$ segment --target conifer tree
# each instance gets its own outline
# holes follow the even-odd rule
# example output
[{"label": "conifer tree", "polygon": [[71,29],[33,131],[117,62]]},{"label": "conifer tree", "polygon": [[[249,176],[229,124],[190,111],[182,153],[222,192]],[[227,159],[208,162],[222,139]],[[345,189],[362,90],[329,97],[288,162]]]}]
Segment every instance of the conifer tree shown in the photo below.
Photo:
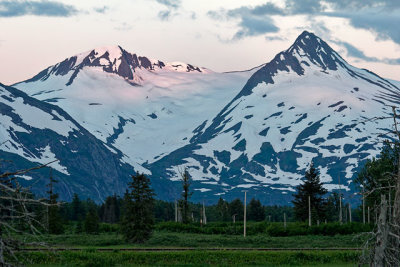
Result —
[{"label": "conifer tree", "polygon": [[49,205],[47,208],[47,229],[50,234],[60,234],[64,231],[62,221],[60,214],[59,207],[57,202],[58,196],[58,194],[54,192],[54,184],[58,182],[57,181],[53,176],[52,171],[52,169],[50,169],[49,181],[47,194],[48,194],[48,201]]},{"label": "conifer tree", "polygon": [[112,196],[107,197],[105,202],[102,205],[100,211],[102,221],[108,223],[115,223],[119,221],[120,217],[119,199],[115,194]]},{"label": "conifer tree", "polygon": [[84,223],[84,229],[86,233],[91,234],[97,234],[99,231],[99,218],[98,216],[96,204],[93,201],[89,200],[87,202],[88,206],[88,210]]},{"label": "conifer tree", "polygon": [[182,198],[179,202],[182,216],[182,221],[185,225],[191,221],[189,205],[189,200],[192,194],[190,191],[190,177],[188,172],[186,168],[185,170],[181,176],[182,176],[182,185],[183,189],[182,194],[181,193]]},{"label": "conifer tree", "polygon": [[229,207],[227,202],[221,198],[220,198],[217,204],[217,208],[219,220],[224,221],[230,221],[229,211]]},{"label": "conifer tree", "polygon": [[81,201],[78,195],[79,194],[74,193],[71,205],[72,205],[72,217],[71,219],[75,221],[80,221],[84,219],[85,215],[85,210]]},{"label": "conifer tree", "polygon": [[248,219],[254,221],[258,221],[256,222],[263,221],[265,218],[265,212],[264,208],[259,200],[256,200],[254,197],[250,202],[248,208]]},{"label": "conifer tree", "polygon": [[154,227],[154,192],[151,186],[150,180],[143,174],[136,173],[138,174],[132,176],[132,181],[128,184],[129,190],[125,193],[124,200],[124,215],[121,224],[121,228],[126,240],[130,242],[138,243],[142,243],[150,238]]},{"label": "conifer tree", "polygon": [[312,221],[321,220],[325,219],[325,201],[323,197],[327,192],[320,181],[319,174],[312,162],[309,168],[305,174],[305,178],[304,182],[297,187],[297,193],[293,195],[295,199],[291,202],[294,204],[294,210],[295,216],[297,220],[304,221],[308,220],[309,212],[309,203],[308,199],[310,198],[311,207]]},{"label": "conifer tree", "polygon": [[235,221],[242,221],[244,217],[244,205],[242,201],[238,198],[229,203],[229,210],[231,217],[234,216],[235,216]]}]

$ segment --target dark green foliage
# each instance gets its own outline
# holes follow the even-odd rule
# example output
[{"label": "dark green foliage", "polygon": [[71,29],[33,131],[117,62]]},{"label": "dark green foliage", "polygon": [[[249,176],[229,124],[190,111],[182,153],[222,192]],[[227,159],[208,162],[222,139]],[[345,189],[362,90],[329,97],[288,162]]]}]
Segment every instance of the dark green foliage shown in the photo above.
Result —
[{"label": "dark green foliage", "polygon": [[286,220],[287,222],[294,221],[293,207],[287,206],[278,206],[274,205],[276,206],[265,206],[266,220],[270,222],[283,222],[284,218],[284,214],[286,214]]},{"label": "dark green foliage", "polygon": [[128,242],[142,243],[150,238],[154,227],[154,193],[150,186],[150,180],[143,174],[136,173],[138,174],[132,176],[132,180],[129,184],[130,191],[126,192],[124,199],[125,211],[121,226],[122,232]]},{"label": "dark green foliage", "polygon": [[253,198],[250,202],[248,206],[248,220],[257,221],[257,222],[262,221],[265,219],[265,211],[260,201]]},{"label": "dark green foliage", "polygon": [[182,194],[181,193],[182,198],[179,202],[180,212],[181,210],[182,222],[186,224],[190,222],[191,221],[191,217],[189,205],[189,200],[192,194],[190,191],[190,177],[188,172],[185,168],[185,170],[182,175],[182,185],[183,189]]},{"label": "dark green foliage", "polygon": [[309,228],[308,224],[300,223],[291,223],[287,225],[286,230],[282,224],[273,223],[266,230],[269,236],[290,236],[313,235],[322,235],[326,236],[343,235],[348,235],[352,234],[368,232],[372,230],[373,226],[371,225],[359,223],[350,223],[346,224],[334,223],[330,223],[310,226]]},{"label": "dark green foliage", "polygon": [[43,252],[33,252],[25,253],[32,262],[26,262],[29,263],[44,265],[46,264],[67,266],[169,266],[253,266],[321,266],[321,264],[330,264],[327,266],[352,266],[356,264],[361,253],[357,251],[269,251],[197,251],[143,252],[124,252],[120,251],[110,252],[101,252],[93,250],[85,251],[66,251],[57,253]]},{"label": "dark green foliage", "polygon": [[105,202],[101,205],[100,210],[100,216],[102,221],[108,223],[115,223],[119,222],[120,218],[120,212],[121,198],[120,198],[115,195],[106,198]]},{"label": "dark green foliage", "polygon": [[373,207],[376,203],[380,203],[381,194],[388,195],[389,191],[391,192],[392,202],[394,199],[394,188],[390,189],[387,187],[390,185],[395,185],[398,165],[398,157],[400,150],[400,144],[398,143],[392,144],[388,141],[386,141],[380,153],[379,158],[373,158],[372,160],[368,160],[362,169],[359,173],[357,179],[354,181],[359,184],[361,193],[364,186],[364,192],[370,192],[366,198],[366,206]]},{"label": "dark green foliage", "polygon": [[238,198],[229,203],[229,212],[231,217],[234,217],[232,216],[236,215],[236,221],[243,221],[244,215],[244,209],[243,202],[239,199]]},{"label": "dark green foliage", "polygon": [[[316,225],[309,227],[308,224],[302,223],[288,223],[285,229],[283,223],[253,222],[249,222],[247,226],[247,234],[250,236],[263,234],[276,237],[281,236],[291,236],[316,235],[333,236],[337,234],[346,235],[371,231],[372,225],[357,223],[340,224],[338,223],[331,223]],[[243,235],[243,222],[232,223],[214,222],[202,226],[198,223],[183,224],[172,222],[164,222],[156,225],[156,230],[161,231],[181,233],[203,234],[224,235]]]},{"label": "dark green foliage", "polygon": [[[336,192],[334,192],[327,198],[325,212],[326,218],[328,222],[337,222],[339,221],[340,205],[340,201],[339,194]],[[343,202],[342,205],[344,204]]]},{"label": "dark green foliage", "polygon": [[169,202],[160,200],[156,200],[155,202],[154,211],[155,209],[155,214],[154,214],[157,221],[173,221],[175,218],[174,202]]},{"label": "dark green foliage", "polygon": [[84,223],[84,229],[86,233],[91,234],[95,234],[99,233],[99,217],[97,211],[97,207],[95,203],[91,201],[88,201],[88,210]]},{"label": "dark green foliage", "polygon": [[82,220],[85,218],[85,209],[79,197],[75,192],[73,198],[71,205],[72,206],[71,208],[72,210],[71,219],[75,221]]},{"label": "dark green foliage", "polygon": [[84,230],[82,221],[80,220],[79,220],[76,225],[75,232],[75,233],[80,234],[78,233],[83,233]]},{"label": "dark green foliage", "polygon": [[63,231],[63,225],[59,209],[57,200],[58,198],[58,194],[54,192],[54,183],[58,182],[56,181],[52,174],[52,169],[50,169],[49,181],[47,194],[48,194],[48,202],[49,206],[47,208],[47,229],[50,234],[61,234]]},{"label": "dark green foliage", "polygon": [[218,212],[218,220],[226,222],[227,221],[231,221],[231,219],[229,213],[229,206],[228,202],[220,198],[216,206],[216,208]]},{"label": "dark green foliage", "polygon": [[327,192],[320,181],[318,171],[314,167],[312,162],[307,172],[306,170],[304,183],[300,184],[297,188],[297,193],[293,195],[295,200],[293,200],[295,216],[297,220],[304,221],[308,221],[309,211],[309,202],[308,200],[310,196],[311,207],[312,221],[316,222],[317,220],[321,221],[325,219],[325,201],[323,197]]}]

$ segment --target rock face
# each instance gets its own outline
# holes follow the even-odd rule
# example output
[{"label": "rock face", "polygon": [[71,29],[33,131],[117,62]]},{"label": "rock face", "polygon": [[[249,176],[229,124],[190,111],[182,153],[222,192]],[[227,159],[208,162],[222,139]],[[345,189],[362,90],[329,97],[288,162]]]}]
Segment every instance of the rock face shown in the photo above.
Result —
[{"label": "rock face", "polygon": [[323,41],[312,33],[303,32],[289,49],[280,53],[272,60],[252,75],[242,90],[211,120],[194,131],[189,144],[178,149],[147,166],[156,177],[167,173],[171,178],[176,176],[177,170],[187,167],[197,186],[202,192],[198,199],[220,196],[230,199],[240,196],[242,190],[249,190],[252,195],[270,204],[287,204],[311,160],[319,168],[322,180],[330,191],[339,188],[339,177],[341,177],[341,187],[345,188],[350,198],[354,188],[353,181],[360,167],[366,159],[377,154],[381,143],[378,134],[384,134],[391,126],[391,121],[369,121],[368,118],[383,115],[390,112],[386,105],[398,102],[399,88],[392,83],[370,72],[352,67]]},{"label": "rock face", "polygon": [[[50,162],[55,159],[60,160],[51,165],[54,170],[54,175],[58,181],[56,187],[62,199],[70,200],[75,192],[86,198],[89,197],[99,202],[109,195],[115,193],[122,194],[130,175],[134,171],[132,167],[121,161],[122,153],[117,149],[106,145],[92,135],[59,107],[37,100],[14,88],[0,84],[0,114],[1,118],[0,129],[0,134],[2,142],[0,154],[0,158],[7,160],[2,163],[1,169],[9,171],[26,168]],[[21,182],[32,187],[35,193],[43,196],[47,190],[46,185],[48,181],[49,169],[47,168],[18,177]]]},{"label": "rock face", "polygon": [[[231,199],[242,196],[243,190],[267,204],[287,204],[310,162],[314,162],[327,189],[334,190],[339,187],[339,179],[349,198],[354,192],[353,178],[366,159],[378,154],[382,138],[377,135],[386,133],[391,127],[391,121],[367,120],[372,117],[381,116],[391,112],[387,106],[399,103],[399,82],[385,80],[371,72],[351,66],[323,40],[309,32],[303,32],[288,49],[276,55],[272,61],[248,71],[227,73],[219,73],[180,62],[167,63],[132,54],[119,47],[100,48],[72,57],[41,72],[31,79],[14,85],[38,100],[25,96],[39,105],[55,108],[51,103],[60,107],[59,112],[68,112],[65,122],[82,134],[68,132],[76,145],[49,149],[60,161],[60,176],[63,165],[70,176],[64,174],[69,183],[64,190],[85,192],[86,196],[101,198],[107,192],[124,192],[126,184],[126,170],[131,170],[129,166],[150,176],[159,198],[172,200],[180,196],[179,174],[186,167],[193,179],[194,201],[201,200],[215,201],[220,197]],[[26,132],[22,146],[45,150],[47,143],[64,143],[65,136],[59,133],[42,140],[39,147]],[[20,152],[2,147],[5,152],[17,154],[26,164],[35,160]],[[71,150],[86,155],[87,159],[79,158],[74,166],[63,162],[74,161]],[[4,132],[20,132],[6,124]],[[59,126],[47,129],[44,123],[45,131],[56,131]],[[83,146],[89,140],[93,141],[93,146]]]},{"label": "rock face", "polygon": [[64,85],[68,86],[72,84],[82,69],[86,67],[101,67],[104,72],[116,74],[121,77],[127,80],[140,83],[141,76],[135,72],[138,70],[160,70],[166,67],[169,68],[184,68],[188,72],[194,71],[197,72],[203,72],[199,67],[195,67],[189,64],[166,64],[160,61],[152,60],[146,57],[136,55],[128,52],[119,46],[111,46],[109,47],[102,47],[68,58],[58,64],[49,67],[25,82],[45,81],[51,76],[69,76],[68,82]]}]

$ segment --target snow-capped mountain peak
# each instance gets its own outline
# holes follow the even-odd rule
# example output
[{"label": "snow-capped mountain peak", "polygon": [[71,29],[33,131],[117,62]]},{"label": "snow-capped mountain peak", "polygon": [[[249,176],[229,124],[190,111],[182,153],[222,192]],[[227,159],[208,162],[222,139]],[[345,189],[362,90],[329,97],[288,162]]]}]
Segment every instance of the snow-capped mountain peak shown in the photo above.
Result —
[{"label": "snow-capped mountain peak", "polygon": [[96,48],[65,59],[65,60],[49,67],[25,82],[44,81],[48,79],[52,76],[64,76],[68,78],[65,85],[70,86],[83,69],[89,67],[95,67],[107,73],[115,74],[135,85],[142,84],[143,79],[140,71],[164,71],[185,72],[208,73],[213,72],[205,68],[201,68],[193,65],[180,62],[176,62],[166,63],[162,61],[149,58],[145,56],[140,56],[135,53],[131,53],[118,45],[106,46]]},{"label": "snow-capped mountain peak", "polygon": [[316,65],[324,70],[337,70],[338,64],[342,66],[345,62],[327,43],[312,33],[304,31],[295,41],[289,49],[285,51],[285,54],[294,56],[300,61],[301,65],[309,66],[310,63]]},{"label": "snow-capped mountain peak", "polygon": [[[377,116],[386,116],[390,109],[386,106],[400,103],[398,82],[386,80],[371,72],[350,65],[322,39],[309,32],[303,32],[288,49],[278,53],[270,62],[248,71],[221,73],[213,72],[181,62],[166,63],[133,54],[118,46],[100,47],[72,57],[45,70],[29,81],[21,82],[15,86],[38,100],[56,105],[66,111],[82,128],[105,144],[111,153],[120,150],[121,160],[151,177],[153,185],[158,186],[157,194],[162,198],[172,199],[179,195],[179,186],[166,186],[166,182],[179,181],[179,170],[187,168],[193,179],[194,199],[215,199],[222,196],[232,200],[246,187],[254,196],[272,204],[287,204],[295,188],[300,182],[309,163],[313,161],[320,173],[326,189],[333,190],[338,189],[338,176],[341,180],[340,186],[350,194],[354,188],[353,179],[366,159],[377,154],[381,144],[378,136],[390,131],[392,122],[365,120]],[[68,172],[72,173],[70,165],[65,163]],[[45,144],[39,148],[47,152]],[[86,182],[78,180],[77,185]]]}]

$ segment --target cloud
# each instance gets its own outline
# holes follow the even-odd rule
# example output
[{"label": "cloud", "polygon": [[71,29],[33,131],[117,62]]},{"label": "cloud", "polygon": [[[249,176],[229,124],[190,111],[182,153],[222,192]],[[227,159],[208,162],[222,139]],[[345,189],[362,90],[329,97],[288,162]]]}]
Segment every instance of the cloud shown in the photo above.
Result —
[{"label": "cloud", "polygon": [[335,42],[338,44],[344,46],[347,51],[347,54],[348,56],[360,59],[371,62],[377,62],[379,61],[378,58],[374,57],[370,57],[365,55],[363,51],[360,50],[354,46],[347,42]]},{"label": "cloud", "polygon": [[164,11],[160,11],[158,14],[158,18],[159,16],[160,20],[165,21],[169,20],[172,16],[172,11],[170,10],[162,10]]},{"label": "cloud", "polygon": [[342,46],[346,49],[347,53],[347,56],[359,59],[364,61],[371,62],[380,62],[392,65],[396,65],[400,64],[400,58],[389,58],[379,59],[375,57],[370,57],[364,54],[364,52],[349,43],[340,41],[336,41],[335,43]]},{"label": "cloud", "polygon": [[157,15],[159,19],[163,21],[167,21],[171,19],[174,16],[178,14],[179,13],[173,12],[182,6],[181,5],[181,1],[179,0],[157,0],[155,1],[167,8],[166,10],[159,11],[158,15]]},{"label": "cloud", "polygon": [[178,9],[180,7],[181,3],[181,1],[179,0],[156,0],[158,3],[163,5],[169,8],[174,9]]},{"label": "cloud", "polygon": [[284,0],[284,7],[280,7],[270,2],[256,6],[243,6],[239,8],[228,10],[221,9],[217,11],[209,11],[208,16],[213,19],[222,21],[224,20],[239,19],[238,27],[238,31],[233,38],[240,39],[249,36],[254,36],[279,30],[270,17],[276,15],[286,16],[301,15],[308,15],[311,19],[315,16],[340,17],[348,19],[351,25],[356,28],[369,30],[375,34],[378,39],[390,39],[400,45],[400,31],[397,26],[400,25],[400,0],[301,0]]},{"label": "cloud", "polygon": [[15,17],[29,15],[41,16],[62,17],[66,17],[70,16],[75,15],[78,11],[74,6],[61,3],[62,2],[43,0],[45,1],[0,1],[0,17]]},{"label": "cloud", "polygon": [[239,19],[238,25],[238,30],[231,39],[233,40],[238,40],[242,39],[246,37],[257,36],[262,35],[266,33],[271,33],[278,32],[279,28],[275,24],[273,20],[269,15],[274,15],[283,14],[281,10],[274,5],[269,3],[263,5],[257,6],[253,8],[249,7],[242,7],[235,9],[229,10],[221,9],[217,11],[210,11],[206,14],[212,19],[222,21],[222,20]]},{"label": "cloud", "polygon": [[102,6],[104,7],[98,7],[94,8],[94,11],[98,13],[104,14],[110,9],[106,6]]},{"label": "cloud", "polygon": [[271,32],[278,32],[279,28],[275,26],[273,21],[267,19],[255,17],[247,16],[243,16],[239,25],[240,29],[237,31],[233,38],[234,39],[241,39],[248,36],[256,36]]},{"label": "cloud", "polygon": [[286,41],[287,39],[283,37],[279,36],[265,36],[265,39],[269,41]]}]

